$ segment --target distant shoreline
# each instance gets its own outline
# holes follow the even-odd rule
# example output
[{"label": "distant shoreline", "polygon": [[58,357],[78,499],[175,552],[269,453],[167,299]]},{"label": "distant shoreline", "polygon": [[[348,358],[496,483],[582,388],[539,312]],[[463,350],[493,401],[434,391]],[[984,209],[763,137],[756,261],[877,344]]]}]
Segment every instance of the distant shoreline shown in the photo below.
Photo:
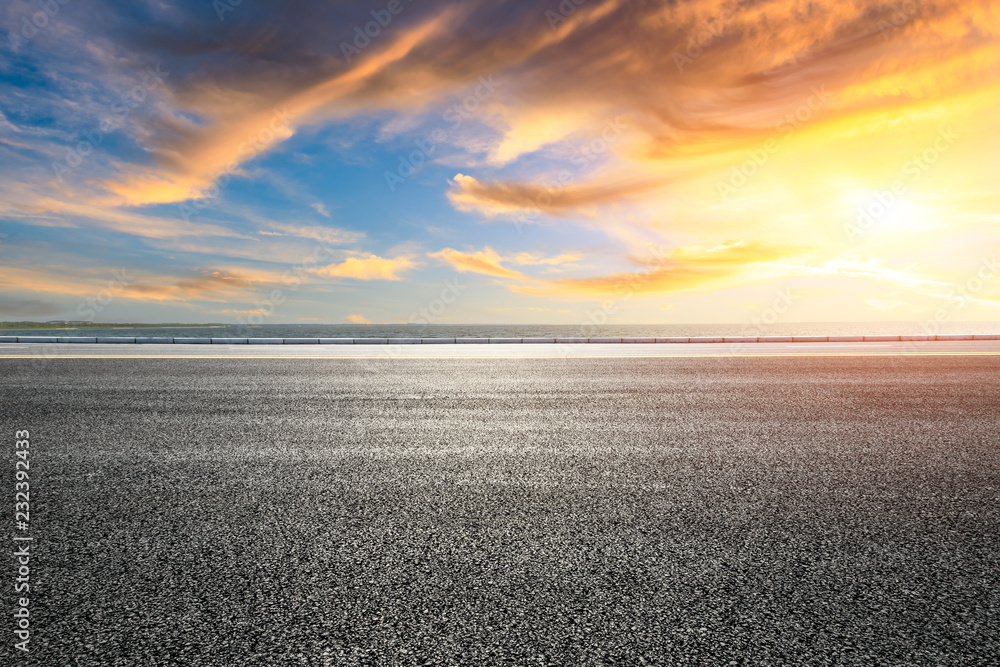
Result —
[{"label": "distant shoreline", "polygon": [[137,324],[125,326],[104,325],[82,326],[60,326],[56,325],[48,326],[14,327],[0,325],[0,331],[18,331],[41,330],[86,330],[90,329],[111,330],[150,329],[177,329],[200,328],[224,328],[230,325],[158,325]]}]

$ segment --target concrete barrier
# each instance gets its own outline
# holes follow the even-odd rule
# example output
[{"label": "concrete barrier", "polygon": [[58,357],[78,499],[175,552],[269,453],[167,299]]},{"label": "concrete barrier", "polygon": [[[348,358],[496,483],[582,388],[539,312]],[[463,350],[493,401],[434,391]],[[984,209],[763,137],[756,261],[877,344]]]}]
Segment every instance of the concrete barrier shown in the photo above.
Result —
[{"label": "concrete barrier", "polygon": [[421,344],[454,344],[456,340],[455,338],[421,338]]},{"label": "concrete barrier", "polygon": [[102,344],[135,344],[137,338],[133,337],[97,337],[97,343]]},{"label": "concrete barrier", "polygon": [[326,344],[341,345],[354,345],[354,338],[321,338],[317,340],[319,344],[328,345]]},{"label": "concrete barrier", "polygon": [[97,337],[59,337],[57,340],[58,343],[88,343],[92,344],[97,343]]},{"label": "concrete barrier", "polygon": [[516,343],[521,344],[523,339],[519,338],[489,338],[489,344],[512,344]]},{"label": "concrete barrier", "polygon": [[[175,337],[172,339],[174,344],[211,344],[211,338],[193,337]],[[248,343],[252,341],[261,340],[267,340],[265,339],[248,339]]]},{"label": "concrete barrier", "polygon": [[533,338],[522,338],[520,342],[527,344],[555,344],[555,338],[531,337]]},{"label": "concrete barrier", "polygon": [[973,340],[1000,340],[1000,334],[973,334]]},{"label": "concrete barrier", "polygon": [[720,343],[724,342],[724,337],[691,337],[688,342],[693,343]]},{"label": "concrete barrier", "polygon": [[490,344],[490,338],[478,338],[468,337],[466,338],[456,338],[455,342],[459,344]]},{"label": "concrete barrier", "polygon": [[935,336],[936,341],[952,341],[973,340],[975,335],[970,334],[940,334]]},{"label": "concrete barrier", "polygon": [[215,345],[222,344],[231,345],[248,344],[248,338],[211,338],[211,344]]},{"label": "concrete barrier", "polygon": [[900,338],[901,341],[932,341],[935,339],[934,335],[918,334],[920,335],[901,335]]},{"label": "concrete barrier", "polygon": [[58,342],[57,337],[31,336],[23,337],[25,336],[18,336],[15,342],[24,343],[54,343]]},{"label": "concrete barrier", "polygon": [[567,337],[563,338],[556,338],[555,340],[557,344],[583,344],[588,343],[590,339],[583,337]]},{"label": "concrete barrier", "polygon": [[284,344],[284,338],[248,338],[247,340],[248,344],[254,344],[258,345],[262,344],[275,345],[279,345]]},{"label": "concrete barrier", "polygon": [[0,336],[0,343],[18,343],[18,336]]},{"label": "concrete barrier", "polygon": [[590,338],[588,343],[619,343],[623,342],[621,338],[605,337],[597,337],[595,338]]},{"label": "concrete barrier", "polygon": [[[386,340],[387,344],[404,345],[418,345],[422,343],[420,338],[390,338]],[[356,343],[360,339],[356,339]]]},{"label": "concrete barrier", "polygon": [[622,343],[640,344],[655,343],[656,341],[655,337],[623,337],[621,340]]},{"label": "concrete barrier", "polygon": [[829,336],[829,342],[864,342],[864,336],[852,336],[849,335],[845,336]]},{"label": "concrete barrier", "polygon": [[173,344],[175,341],[175,339],[170,337],[136,337],[136,344]]},{"label": "concrete barrier", "polygon": [[899,342],[901,337],[898,335],[894,336],[890,335],[864,335],[863,338],[863,342]]},{"label": "concrete barrier", "polygon": [[283,340],[284,344],[307,344],[312,345],[319,344],[319,338],[285,338]]},{"label": "concrete barrier", "polygon": [[829,336],[792,336],[793,342],[803,342],[807,343],[822,342],[829,342]]},{"label": "concrete barrier", "polygon": [[688,343],[691,339],[688,337],[656,337],[656,343]]},{"label": "concrete barrier", "polygon": [[388,339],[384,338],[354,338],[353,341],[355,345],[385,345],[388,343]]},{"label": "concrete barrier", "polygon": [[756,337],[724,337],[724,343],[756,343],[759,339]]}]

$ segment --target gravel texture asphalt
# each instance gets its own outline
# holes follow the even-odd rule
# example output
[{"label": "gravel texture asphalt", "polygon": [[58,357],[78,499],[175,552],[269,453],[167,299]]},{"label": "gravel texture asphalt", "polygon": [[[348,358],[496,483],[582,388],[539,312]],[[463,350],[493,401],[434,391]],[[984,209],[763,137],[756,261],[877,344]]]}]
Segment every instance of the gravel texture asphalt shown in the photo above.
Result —
[{"label": "gravel texture asphalt", "polygon": [[[7,359],[0,361],[0,422],[9,441],[4,469],[13,496],[14,429],[31,433],[31,653],[14,655],[10,613],[0,663],[46,665],[643,665],[997,665],[1000,636],[1000,357],[810,357],[551,359]],[[13,607],[12,587],[5,586],[4,609]]]}]

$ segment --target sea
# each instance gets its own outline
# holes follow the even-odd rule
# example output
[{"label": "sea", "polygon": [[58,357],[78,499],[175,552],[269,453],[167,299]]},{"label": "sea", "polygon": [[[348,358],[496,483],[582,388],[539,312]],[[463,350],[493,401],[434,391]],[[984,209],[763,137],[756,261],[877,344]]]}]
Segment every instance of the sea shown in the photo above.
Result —
[{"label": "sea", "polygon": [[748,336],[797,336],[929,334],[941,333],[976,334],[1000,332],[1000,321],[984,322],[946,322],[937,324],[926,322],[852,322],[748,324],[576,324],[572,325],[480,324],[419,325],[409,324],[268,324],[251,326],[234,324],[109,325],[105,328],[61,326],[27,329],[0,329],[0,335],[73,336],[127,336],[312,338],[479,337],[635,337]]}]

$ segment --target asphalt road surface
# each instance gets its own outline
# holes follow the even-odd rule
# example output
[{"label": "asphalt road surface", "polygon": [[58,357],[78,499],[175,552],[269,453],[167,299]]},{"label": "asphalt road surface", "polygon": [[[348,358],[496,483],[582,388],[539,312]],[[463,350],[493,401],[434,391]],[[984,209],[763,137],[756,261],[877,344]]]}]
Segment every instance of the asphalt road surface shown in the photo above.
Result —
[{"label": "asphalt road surface", "polygon": [[[1000,635],[1000,355],[802,356],[580,358],[131,358],[0,358],[0,418],[8,452],[3,468],[13,497],[14,429],[31,430],[31,649],[27,658],[12,649],[14,620],[6,610],[0,663],[47,665],[598,665],[879,665],[997,665]],[[12,588],[5,583],[4,610],[14,607]],[[6,557],[4,579],[15,576],[14,558]]]}]

